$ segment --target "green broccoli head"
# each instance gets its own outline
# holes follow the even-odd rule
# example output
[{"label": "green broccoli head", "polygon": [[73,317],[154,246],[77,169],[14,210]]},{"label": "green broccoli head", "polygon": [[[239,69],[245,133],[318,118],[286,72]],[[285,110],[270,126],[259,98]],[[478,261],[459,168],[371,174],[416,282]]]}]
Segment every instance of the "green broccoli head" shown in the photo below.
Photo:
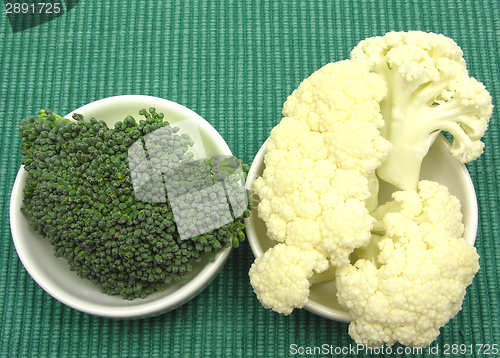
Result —
[{"label": "green broccoli head", "polygon": [[[92,118],[87,121],[80,115],[74,115],[73,122],[45,110],[20,123],[24,169],[30,174],[25,183],[22,211],[29,215],[31,227],[48,240],[54,247],[56,256],[65,258],[70,267],[78,276],[91,280],[107,294],[120,294],[126,299],[144,297],[163,288],[171,282],[185,278],[192,269],[192,263],[203,259],[214,260],[216,252],[223,247],[237,246],[244,238],[242,218],[248,215],[252,205],[248,192],[242,185],[247,167],[234,157],[222,158],[216,157],[196,162],[190,149],[194,142],[185,134],[180,134],[153,108],[140,111],[141,119],[137,122],[131,115],[109,128],[105,122]],[[224,165],[214,166],[215,162],[229,163],[236,166],[229,171]],[[219,210],[228,210],[230,215],[224,220]],[[209,226],[199,227],[199,222],[210,222]],[[219,167],[223,168],[221,177],[217,177]],[[200,230],[191,231],[193,226]]]}]

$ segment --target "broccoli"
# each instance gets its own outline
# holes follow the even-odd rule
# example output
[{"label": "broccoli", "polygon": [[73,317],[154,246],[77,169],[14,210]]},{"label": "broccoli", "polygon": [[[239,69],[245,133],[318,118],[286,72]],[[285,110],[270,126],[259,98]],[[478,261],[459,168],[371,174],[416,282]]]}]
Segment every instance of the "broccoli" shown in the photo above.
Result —
[{"label": "broccoli", "polygon": [[141,118],[138,122],[130,115],[110,129],[104,121],[93,118],[87,121],[82,115],[74,114],[73,120],[65,119],[49,110],[40,110],[36,116],[21,120],[20,127],[24,168],[29,174],[23,189],[24,197],[21,210],[28,215],[31,227],[54,246],[54,254],[67,260],[70,269],[82,278],[88,279],[101,288],[102,292],[111,295],[120,295],[125,299],[144,298],[174,281],[182,279],[191,271],[193,262],[200,262],[204,256],[213,261],[218,250],[224,247],[237,247],[245,238],[242,217],[248,217],[253,205],[249,191],[242,185],[249,167],[233,156],[215,156],[205,159],[195,160],[191,148],[193,141],[187,134],[178,134],[178,127],[172,127],[162,114],[152,108],[139,111]]}]

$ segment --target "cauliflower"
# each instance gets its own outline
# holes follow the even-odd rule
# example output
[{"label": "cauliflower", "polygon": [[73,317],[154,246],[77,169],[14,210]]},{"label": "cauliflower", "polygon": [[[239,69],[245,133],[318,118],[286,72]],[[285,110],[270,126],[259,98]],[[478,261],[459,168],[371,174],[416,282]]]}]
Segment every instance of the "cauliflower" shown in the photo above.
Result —
[{"label": "cauliflower", "polygon": [[265,308],[271,308],[275,311],[286,315],[291,313],[294,308],[302,308],[308,301],[310,283],[309,280],[313,275],[314,272],[323,272],[329,267],[328,260],[321,253],[314,249],[302,249],[296,246],[290,245],[286,245],[281,243],[266,251],[263,256],[259,257],[251,267],[250,271],[251,283],[255,290],[257,297]]},{"label": "cauliflower", "polygon": [[[337,268],[336,275],[337,296],[340,304],[347,308],[353,320],[349,327],[349,334],[358,343],[372,346],[391,345],[397,342],[408,346],[425,347],[435,340],[439,333],[439,329],[459,312],[468,286],[479,269],[479,257],[474,247],[470,245],[462,238],[463,229],[459,201],[450,194],[446,187],[430,181],[420,181],[418,185],[419,192],[411,191],[402,191],[394,193],[394,201],[379,209],[377,215],[381,216],[386,231],[384,235],[376,244],[379,250],[373,257],[359,258],[353,263]],[[434,217],[428,213],[441,211],[447,214]]]},{"label": "cauliflower", "polygon": [[369,74],[366,68],[348,60],[327,65],[304,81],[285,103],[283,112],[286,116],[272,129],[265,156],[265,169],[262,176],[256,179],[252,189],[260,198],[258,209],[259,217],[266,223],[269,237],[276,241],[306,249],[317,249],[335,265],[348,263],[349,254],[356,248],[367,244],[374,219],[370,215],[365,203],[372,195],[369,179],[376,169],[386,158],[391,148],[390,143],[381,137],[378,127],[382,124],[378,103],[385,96],[386,88],[378,75]]},{"label": "cauliflower", "polygon": [[[260,199],[257,209],[258,215],[266,224],[267,236],[277,243],[253,262],[249,271],[250,282],[263,306],[286,315],[307,304],[311,284],[327,280],[335,280],[338,301],[353,317],[348,332],[359,343],[373,346],[398,342],[407,345],[422,347],[431,343],[445,324],[460,311],[465,292],[479,268],[477,251],[463,239],[464,228],[459,200],[442,184],[420,179],[421,162],[440,131],[448,131],[454,137],[449,153],[462,163],[478,158],[484,149],[481,139],[487,128],[492,111],[491,97],[482,84],[468,75],[461,50],[454,41],[441,35],[413,31],[389,34],[364,40],[352,50],[351,59],[325,65],[303,81],[284,103],[282,120],[272,129],[266,148],[264,172],[253,183],[252,190]],[[380,179],[396,187],[390,202],[378,203]]]},{"label": "cauliflower", "polygon": [[[385,162],[378,168],[377,173],[380,178],[403,190],[416,189],[422,161],[438,134],[442,131],[449,132],[453,137],[450,153],[462,163],[470,162],[482,154],[484,145],[480,140],[486,131],[493,108],[490,95],[482,83],[469,76],[461,49],[453,40],[441,34],[427,33],[420,31],[390,32],[381,37],[374,37],[363,40],[351,51],[352,60],[367,67],[370,72],[380,74],[388,86],[388,94],[381,103],[381,112],[385,125],[381,130],[382,136],[393,144],[394,149]],[[400,169],[404,162],[404,170]]]},{"label": "cauliflower", "polygon": [[384,227],[383,220],[384,215],[390,212],[398,212],[419,224],[428,231],[441,229],[449,231],[454,237],[462,237],[464,230],[464,226],[462,222],[461,203],[455,196],[451,195],[447,187],[432,181],[426,180],[421,180],[418,184],[418,191],[397,191],[392,194],[393,200],[380,206],[370,214],[378,221],[371,232],[384,233],[384,229],[378,231],[377,228]]}]

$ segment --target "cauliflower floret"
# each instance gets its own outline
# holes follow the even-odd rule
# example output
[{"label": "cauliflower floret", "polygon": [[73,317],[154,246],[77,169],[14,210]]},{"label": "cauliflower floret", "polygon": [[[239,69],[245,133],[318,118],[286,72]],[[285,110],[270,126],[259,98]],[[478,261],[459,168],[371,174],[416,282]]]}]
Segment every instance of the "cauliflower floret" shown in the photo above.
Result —
[{"label": "cauliflower floret", "polygon": [[327,144],[329,155],[339,168],[358,170],[364,174],[369,174],[375,171],[387,157],[392,147],[390,143],[381,137],[377,127],[371,123],[366,123],[366,121],[350,120],[351,121],[338,122],[331,125],[329,131],[325,133],[325,141]]},{"label": "cauliflower floret", "polygon": [[459,200],[455,196],[451,195],[447,187],[436,182],[427,180],[421,180],[418,184],[418,191],[409,190],[405,191],[397,191],[392,194],[393,200],[377,208],[370,214],[379,221],[374,224],[373,232],[382,233],[387,225],[382,222],[387,213],[392,212],[397,212],[419,224],[423,230],[432,231],[432,230],[443,229],[449,231],[454,237],[462,237],[464,230],[464,226],[462,220],[461,205]]},{"label": "cauliflower floret", "polygon": [[304,141],[306,141],[311,133],[311,128],[304,122],[297,118],[291,117],[285,117],[271,130],[271,134],[267,146],[270,150],[277,149],[290,150],[299,148]]},{"label": "cauliflower floret", "polygon": [[420,226],[429,231],[437,229],[443,229],[449,231],[453,237],[462,237],[464,230],[464,226],[462,220],[463,216],[461,212],[461,204],[458,198],[450,194],[447,187],[432,181],[423,180],[418,183],[419,196],[422,200],[422,212],[416,219]]},{"label": "cauliflower floret", "polygon": [[[351,52],[351,60],[327,64],[302,82],[284,103],[282,120],[271,132],[266,151],[264,173],[254,182],[253,191],[259,198],[258,215],[266,224],[269,238],[280,242],[255,261],[250,270],[251,283],[264,307],[286,314],[307,303],[310,285],[335,277],[338,302],[346,308],[353,320],[348,331],[357,343],[373,346],[391,345],[398,341],[405,345],[422,347],[431,343],[445,324],[460,310],[466,290],[480,266],[476,249],[463,240],[464,228],[459,200],[442,184],[420,179],[421,162],[441,130],[451,134],[453,141],[448,151],[461,163],[473,160],[481,154],[484,146],[480,139],[486,131],[493,107],[491,97],[483,84],[468,75],[462,50],[452,39],[431,33],[411,31],[390,33],[361,41]],[[379,178],[401,190],[393,193],[392,201],[379,205]]]},{"label": "cauliflower floret", "polygon": [[[379,244],[385,248],[386,263],[379,268],[370,260],[359,260],[353,265],[348,264],[337,269],[336,283],[338,292],[337,296],[339,303],[348,309],[353,320],[349,327],[349,334],[358,343],[371,346],[390,345],[399,342],[404,345],[419,347],[425,347],[435,340],[439,333],[439,329],[455,316],[460,309],[468,286],[479,269],[478,256],[474,247],[461,238],[452,237],[444,230],[428,232],[425,236],[408,237],[396,244],[392,242],[393,238],[387,236]],[[402,216],[397,221],[410,221]]]},{"label": "cauliflower floret", "polygon": [[478,256],[475,248],[462,238],[463,228],[460,204],[457,198],[451,195],[446,187],[435,182],[424,180],[418,184],[419,192],[403,191],[394,193],[393,201],[376,210],[373,216],[381,218],[384,228],[384,237],[375,241],[378,249],[372,257],[360,258],[353,264],[349,263],[337,269],[336,283],[338,300],[349,312],[353,320],[349,328],[350,335],[358,343],[376,346],[383,344],[391,345],[398,341],[402,344],[411,346],[422,347],[429,345],[439,334],[439,329],[455,316],[460,309],[468,286],[479,269]]},{"label": "cauliflower floret", "polygon": [[[260,198],[258,209],[259,217],[266,223],[269,238],[281,242],[287,242],[287,232],[293,235],[292,243],[316,242],[317,235],[326,238],[337,237],[325,245],[330,253],[335,252],[334,241],[339,245],[345,237],[342,258],[337,252],[335,260],[347,260],[350,251],[365,241],[365,232],[371,229],[372,220],[368,219],[366,209],[360,210],[373,193],[368,184],[368,177],[390,152],[390,143],[381,137],[377,125],[381,124],[378,104],[385,94],[386,88],[376,75],[371,75],[363,68],[348,60],[327,65],[306,79],[288,99],[284,106],[285,117],[272,130],[266,149],[264,173],[254,181],[252,189]],[[351,229],[349,225],[337,228],[337,233],[329,233],[331,219],[322,215],[326,210],[330,210],[328,215],[336,220],[343,219],[340,210],[331,210],[338,202],[348,209],[347,215],[356,229]],[[315,221],[314,231],[298,230],[296,224],[290,225],[295,220],[302,222]],[[320,125],[313,122],[306,114],[318,110]],[[331,98],[333,92],[342,97],[338,100]],[[339,113],[344,113],[342,120],[334,120]],[[362,238],[350,237],[363,231]],[[315,229],[321,224],[323,229]],[[316,104],[311,99],[319,100]]]},{"label": "cauliflower floret", "polygon": [[275,311],[286,315],[290,314],[294,308],[302,308],[308,301],[310,283],[309,280],[314,273],[320,273],[326,270],[329,266],[327,258],[315,249],[302,249],[296,246],[283,244],[278,244],[268,250],[260,257],[256,258],[249,271],[250,282],[258,299],[265,308],[271,308]]},{"label": "cauliflower floret", "polygon": [[[333,197],[334,196],[342,198],[344,200],[351,199],[355,199],[363,201],[368,199],[371,194],[369,184],[369,179],[358,170],[336,169],[333,173],[327,193],[323,198]],[[326,208],[335,206],[337,201],[333,200],[330,205],[326,202],[322,205]]]},{"label": "cauliflower floret", "polygon": [[366,73],[366,68],[346,60],[325,65],[303,81],[299,86],[288,98],[284,104],[282,112],[284,116],[299,118],[307,123],[312,130],[322,132],[327,131],[330,125],[334,123],[356,119],[366,122],[371,122],[379,129],[383,124],[379,104],[386,94],[388,88],[379,76]]},{"label": "cauliflower floret", "polygon": [[402,190],[416,190],[422,161],[441,130],[449,133],[454,137],[449,152],[462,163],[470,162],[482,154],[484,145],[480,140],[487,128],[493,109],[491,96],[482,83],[469,76],[461,48],[451,39],[441,34],[428,33],[420,31],[408,32],[391,32],[381,36],[364,39],[351,51],[351,60],[366,67],[373,73],[379,74],[388,85],[388,94],[381,103],[381,113],[385,125],[381,129],[382,136],[391,142],[394,149],[377,171],[380,178]]},{"label": "cauliflower floret", "polygon": [[[273,128],[266,147],[265,168],[261,177],[255,180],[252,189],[259,196],[258,215],[266,224],[268,238],[305,251],[312,250],[320,254],[334,265],[345,264],[353,250],[367,244],[374,220],[369,214],[366,204],[378,187],[373,184],[374,172],[388,154],[392,145],[380,136],[379,126],[383,124],[380,114],[379,102],[384,98],[387,89],[379,76],[371,74],[362,66],[357,65],[348,60],[327,65],[307,78],[286,101],[283,111],[284,117],[278,125]],[[272,281],[277,292],[288,292],[279,286],[282,281]],[[254,274],[258,276],[258,267],[268,261],[256,260]]]},{"label": "cauliflower floret", "polygon": [[330,258],[331,262],[334,266],[339,266],[349,262],[349,256],[354,249],[360,247],[367,245],[371,237],[371,230],[374,219],[369,213],[363,202],[355,199],[349,199],[345,202],[341,202],[333,208],[328,209],[323,212],[319,222],[322,239],[318,247],[320,251]]},{"label": "cauliflower floret", "polygon": [[303,218],[296,218],[298,219],[289,222],[287,228],[286,239],[285,243],[293,246],[297,246],[303,249],[316,249],[320,245],[323,240],[319,226],[317,221],[309,219]]}]

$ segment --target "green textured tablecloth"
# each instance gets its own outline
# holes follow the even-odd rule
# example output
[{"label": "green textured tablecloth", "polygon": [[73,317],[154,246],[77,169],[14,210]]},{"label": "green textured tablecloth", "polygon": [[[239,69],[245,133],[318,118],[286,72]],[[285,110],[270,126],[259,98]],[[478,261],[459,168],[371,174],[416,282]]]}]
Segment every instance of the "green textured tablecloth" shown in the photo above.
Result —
[{"label": "green textured tablecloth", "polygon": [[[486,85],[496,105],[500,105],[500,0],[403,1],[333,0],[329,1],[269,0],[107,0],[80,0],[71,11],[53,20],[27,30],[14,32],[5,13],[0,14],[0,204],[1,235],[0,248],[0,357],[280,357],[303,356],[292,347],[348,347],[355,344],[347,335],[347,324],[330,321],[300,309],[286,317],[263,309],[252,291],[247,273],[253,258],[247,242],[233,252],[222,272],[200,295],[177,310],[150,319],[121,321],[83,314],[60,303],[43,291],[29,276],[18,258],[12,240],[9,223],[9,202],[12,186],[20,164],[18,122],[43,106],[63,114],[97,99],[122,94],[141,94],[161,97],[181,103],[207,119],[223,136],[235,155],[249,163],[280,118],[282,103],[304,78],[327,63],[347,58],[352,47],[361,39],[394,30],[421,30],[439,32],[451,37],[462,47],[470,73]],[[476,189],[480,213],[476,246],[481,258],[481,269],[469,288],[461,312],[441,330],[441,335],[432,345],[435,350],[413,355],[455,357],[481,354],[453,354],[452,346],[469,345],[477,353],[481,344],[500,347],[500,283],[499,196],[500,172],[499,115],[496,109],[484,140],[486,147],[483,156],[468,166]],[[393,352],[392,356],[414,356]],[[357,356],[349,351],[345,356]]]}]

